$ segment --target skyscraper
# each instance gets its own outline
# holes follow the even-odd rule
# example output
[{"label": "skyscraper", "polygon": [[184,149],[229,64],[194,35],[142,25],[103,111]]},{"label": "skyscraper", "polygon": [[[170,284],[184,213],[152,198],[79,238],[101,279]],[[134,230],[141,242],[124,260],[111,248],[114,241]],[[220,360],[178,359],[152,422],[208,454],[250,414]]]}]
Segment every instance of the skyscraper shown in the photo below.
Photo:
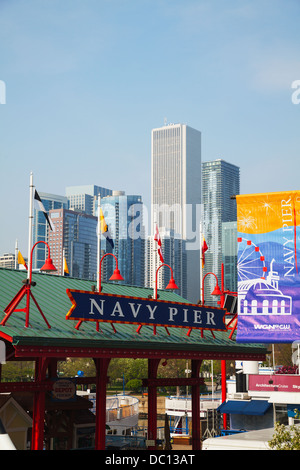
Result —
[{"label": "skyscraper", "polygon": [[237,292],[237,221],[230,222],[222,222],[222,260],[224,264],[224,284],[226,289],[233,292]]},{"label": "skyscraper", "polygon": [[72,209],[83,212],[90,215],[95,215],[94,207],[95,205],[95,201],[99,193],[102,198],[112,194],[112,190],[95,185],[81,185],[79,186],[74,186],[66,187],[66,196],[69,202],[69,208]]},{"label": "skyscraper", "polygon": [[151,151],[151,161],[152,165],[151,174],[151,230],[154,235],[154,225],[158,225],[159,231],[163,228],[174,232],[185,241],[187,276],[187,299],[196,303],[199,298],[199,282],[200,276],[199,233],[201,194],[201,132],[183,124],[171,124],[166,126],[152,130]]},{"label": "skyscraper", "polygon": [[[240,190],[240,171],[238,167],[221,159],[214,160],[216,161],[203,162],[202,169],[202,187],[203,209],[203,232],[208,248],[205,254],[205,266],[203,275],[208,272],[213,272],[218,278],[221,283],[222,243],[222,223],[237,221],[236,200],[230,196],[239,194]],[[210,293],[214,290],[216,281],[213,275],[205,277],[204,292],[205,303],[215,305],[216,303]]]},{"label": "skyscraper", "polygon": [[[127,195],[122,191],[113,191],[111,196],[101,198],[101,207],[106,223],[108,226],[114,245],[113,249],[105,238],[101,236],[101,256],[108,252],[112,253],[117,257],[119,269],[123,277],[126,284],[138,286],[144,286],[145,266],[145,237],[143,219],[143,205],[141,196],[135,195]],[[115,262],[110,255],[103,260],[101,267],[103,281],[107,281],[112,274],[115,267]]]},{"label": "skyscraper", "polygon": [[48,233],[48,241],[51,252],[51,256],[56,267],[58,276],[62,274],[63,262],[63,251],[65,255],[70,276],[84,279],[97,280],[97,217],[92,216],[87,214],[65,209],[57,209],[49,211],[49,215],[55,227],[55,231]]},{"label": "skyscraper", "polygon": [[[34,209],[33,216],[33,242],[32,246],[38,241],[43,241],[47,242],[48,226],[44,214],[40,211]],[[46,211],[49,212],[50,210],[62,208],[68,209],[68,201],[66,197],[43,192],[39,192],[39,195]],[[32,269],[40,269],[44,265],[47,253],[47,248],[43,243],[39,243],[36,247],[33,252],[33,258]]]}]

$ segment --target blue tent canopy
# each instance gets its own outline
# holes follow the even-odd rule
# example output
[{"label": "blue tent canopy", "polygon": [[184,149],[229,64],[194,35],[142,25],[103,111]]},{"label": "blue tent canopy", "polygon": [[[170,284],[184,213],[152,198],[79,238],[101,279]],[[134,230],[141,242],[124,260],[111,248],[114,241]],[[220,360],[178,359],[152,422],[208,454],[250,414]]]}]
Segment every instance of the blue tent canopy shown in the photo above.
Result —
[{"label": "blue tent canopy", "polygon": [[271,406],[269,402],[265,400],[249,400],[245,401],[241,400],[231,400],[222,403],[217,409],[220,413],[233,414],[252,415],[263,416]]}]

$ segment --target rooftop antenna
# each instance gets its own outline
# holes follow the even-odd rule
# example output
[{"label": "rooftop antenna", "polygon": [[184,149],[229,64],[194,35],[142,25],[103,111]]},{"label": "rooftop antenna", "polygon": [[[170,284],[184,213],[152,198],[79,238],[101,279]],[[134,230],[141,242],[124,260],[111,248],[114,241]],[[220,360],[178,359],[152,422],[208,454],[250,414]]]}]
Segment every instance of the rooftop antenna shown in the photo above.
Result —
[{"label": "rooftop antenna", "polygon": [[167,118],[165,116],[164,121],[164,126],[168,125],[167,124]]}]

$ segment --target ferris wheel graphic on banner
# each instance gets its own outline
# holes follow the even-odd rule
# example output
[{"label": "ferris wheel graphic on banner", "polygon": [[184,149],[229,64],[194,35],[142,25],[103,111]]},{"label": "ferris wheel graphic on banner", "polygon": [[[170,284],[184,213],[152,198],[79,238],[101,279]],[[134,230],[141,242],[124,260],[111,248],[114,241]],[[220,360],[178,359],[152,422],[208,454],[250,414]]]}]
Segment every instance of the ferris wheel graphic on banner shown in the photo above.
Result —
[{"label": "ferris wheel graphic on banner", "polygon": [[238,263],[237,261],[238,280],[239,282],[256,279],[265,279],[267,268],[265,264],[265,258],[259,247],[249,239],[239,237],[237,240],[239,245],[238,246]]}]

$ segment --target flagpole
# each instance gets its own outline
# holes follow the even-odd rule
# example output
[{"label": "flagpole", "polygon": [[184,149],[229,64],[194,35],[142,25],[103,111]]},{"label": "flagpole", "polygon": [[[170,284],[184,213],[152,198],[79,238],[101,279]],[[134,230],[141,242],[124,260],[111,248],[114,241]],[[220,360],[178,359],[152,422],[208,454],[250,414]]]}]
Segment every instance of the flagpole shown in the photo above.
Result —
[{"label": "flagpole", "polygon": [[200,222],[199,233],[200,231],[200,301],[202,304],[203,294],[203,254],[202,250],[203,242],[203,237],[202,222]]},{"label": "flagpole", "polygon": [[153,292],[155,292],[155,283],[156,265],[156,256],[155,243],[154,238],[156,231],[156,223],[154,223],[154,228],[152,240],[153,250],[153,259],[152,274]]},{"label": "flagpole", "polygon": [[98,196],[98,216],[97,235],[97,281],[97,290],[99,293],[100,285],[100,253],[101,241],[100,243],[101,237],[101,229],[100,214],[101,198],[99,193]]},{"label": "flagpole", "polygon": [[30,273],[32,268],[31,265],[31,259],[32,239],[33,219],[33,187],[34,189],[33,182],[33,174],[31,171],[30,176],[30,191],[29,212],[29,224],[28,245],[28,264],[27,277],[28,281],[30,278]]},{"label": "flagpole", "polygon": [[64,272],[65,256],[65,250],[63,247],[62,265],[61,276],[64,276]]},{"label": "flagpole", "polygon": [[18,261],[18,241],[16,238],[15,249],[15,269],[17,269]]}]

